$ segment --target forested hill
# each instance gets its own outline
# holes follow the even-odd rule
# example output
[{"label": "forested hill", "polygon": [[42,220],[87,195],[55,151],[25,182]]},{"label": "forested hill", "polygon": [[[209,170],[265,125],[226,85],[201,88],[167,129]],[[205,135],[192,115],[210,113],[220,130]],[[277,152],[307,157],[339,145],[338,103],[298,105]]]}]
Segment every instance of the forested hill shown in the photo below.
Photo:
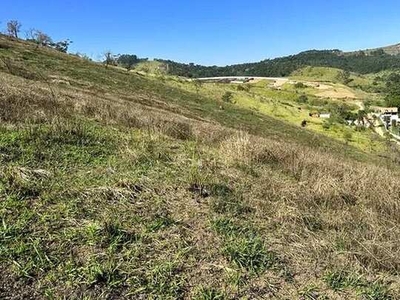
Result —
[{"label": "forested hill", "polygon": [[347,53],[337,50],[313,50],[300,53],[296,55],[273,59],[269,59],[254,63],[250,63],[240,64],[222,67],[214,66],[204,66],[192,64],[184,64],[166,60],[156,59],[159,61],[168,64],[168,69],[170,74],[188,77],[203,77],[226,76],[269,76],[273,77],[278,76],[288,76],[294,71],[305,66],[318,66],[339,68],[345,70],[362,74],[379,72],[383,70],[400,68],[400,55],[390,55],[381,48],[373,51],[362,51]]}]

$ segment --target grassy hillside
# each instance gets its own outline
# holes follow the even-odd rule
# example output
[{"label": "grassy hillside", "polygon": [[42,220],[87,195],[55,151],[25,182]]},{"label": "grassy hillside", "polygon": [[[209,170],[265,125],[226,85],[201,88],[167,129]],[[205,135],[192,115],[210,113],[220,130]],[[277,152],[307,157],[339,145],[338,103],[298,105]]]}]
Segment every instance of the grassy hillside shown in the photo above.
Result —
[{"label": "grassy hillside", "polygon": [[339,82],[338,76],[342,71],[341,69],[324,67],[306,67],[297,70],[292,73],[291,77],[295,79],[322,81],[323,82],[331,82],[335,83]]},{"label": "grassy hillside", "polygon": [[197,92],[193,84],[178,78],[144,76],[92,63],[22,42],[0,38],[0,298],[171,299],[248,299],[261,298],[294,299],[395,299],[400,292],[398,237],[399,233],[398,176],[396,161],[381,157],[249,108],[245,105],[221,103],[208,85]]},{"label": "grassy hillside", "polygon": [[[232,100],[236,108],[247,109],[256,114],[276,119],[275,124],[279,131],[281,124],[280,120],[284,120],[286,124],[292,124],[300,129],[302,121],[307,121],[306,129],[348,144],[365,152],[380,154],[385,148],[385,141],[371,130],[358,130],[341,122],[335,122],[334,118],[326,121],[309,115],[316,112],[326,113],[332,111],[334,105],[347,107],[355,113],[359,110],[359,106],[366,100],[377,99],[381,97],[338,83],[317,81],[317,76],[311,80],[290,80],[277,86],[271,81],[264,80],[244,85],[232,84],[205,83],[198,85],[195,81],[190,83],[177,79],[164,78],[164,83],[169,86],[173,86],[196,94],[200,97],[206,97],[217,100],[223,108],[226,104],[220,100],[227,91],[234,95]],[[346,134],[351,134],[353,138],[349,140],[345,139]],[[298,101],[301,96],[306,96],[307,101]],[[303,84],[300,88],[295,85],[299,82]],[[285,139],[292,139],[291,134]],[[287,131],[284,127],[281,131]],[[363,157],[356,154],[356,157]]]},{"label": "grassy hillside", "polygon": [[146,73],[151,74],[159,74],[159,75],[168,73],[167,72],[167,66],[159,62],[155,61],[146,61],[138,63],[134,68],[134,71]]}]

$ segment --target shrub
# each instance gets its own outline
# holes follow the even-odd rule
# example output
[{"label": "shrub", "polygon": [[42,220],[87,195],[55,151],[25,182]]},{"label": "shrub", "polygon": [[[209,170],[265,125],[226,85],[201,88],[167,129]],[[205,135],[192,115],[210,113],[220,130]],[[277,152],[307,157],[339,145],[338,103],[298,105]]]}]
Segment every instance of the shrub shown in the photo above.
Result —
[{"label": "shrub", "polygon": [[227,103],[233,103],[233,93],[229,91],[227,91],[222,97],[222,101],[226,102]]},{"label": "shrub", "polygon": [[297,100],[297,102],[302,103],[306,103],[308,102],[308,98],[307,96],[303,94],[304,95],[300,95]]},{"label": "shrub", "polygon": [[322,126],[323,129],[325,130],[329,130],[331,126],[331,123],[329,121],[325,120],[324,119]]},{"label": "shrub", "polygon": [[300,82],[298,82],[294,84],[294,87],[297,88],[306,88],[307,87],[304,83]]}]

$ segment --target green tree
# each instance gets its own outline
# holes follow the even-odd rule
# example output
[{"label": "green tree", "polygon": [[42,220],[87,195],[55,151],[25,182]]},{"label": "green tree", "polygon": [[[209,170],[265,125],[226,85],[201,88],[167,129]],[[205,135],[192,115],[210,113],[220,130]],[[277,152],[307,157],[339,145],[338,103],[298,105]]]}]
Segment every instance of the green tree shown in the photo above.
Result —
[{"label": "green tree", "polygon": [[137,56],[138,55],[124,54],[122,55],[120,55],[117,60],[117,63],[127,69],[128,71],[132,69],[132,67],[140,61]]},{"label": "green tree", "polygon": [[350,78],[351,75],[349,71],[345,70],[346,71],[340,71],[337,76],[337,79],[342,83],[346,85],[353,81],[354,80]]},{"label": "green tree", "polygon": [[67,53],[69,46],[73,42],[68,39],[66,40],[57,42],[53,42],[48,45],[58,51],[65,53]]},{"label": "green tree", "polygon": [[386,94],[385,101],[387,106],[394,107],[400,107],[400,74],[392,73],[388,78],[386,82],[387,96]]},{"label": "green tree", "polygon": [[367,116],[367,114],[365,110],[359,110],[357,114],[357,120],[361,123],[362,123],[364,127],[365,124],[365,119]]}]

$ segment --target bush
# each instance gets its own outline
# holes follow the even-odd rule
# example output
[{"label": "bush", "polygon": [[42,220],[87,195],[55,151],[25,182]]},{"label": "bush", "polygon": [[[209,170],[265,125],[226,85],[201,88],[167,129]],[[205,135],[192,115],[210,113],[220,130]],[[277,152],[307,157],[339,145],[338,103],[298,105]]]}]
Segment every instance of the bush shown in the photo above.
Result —
[{"label": "bush", "polygon": [[322,125],[323,129],[325,130],[329,130],[331,125],[331,123],[329,121],[325,120],[324,121]]},{"label": "bush", "polygon": [[222,96],[222,101],[229,103],[233,103],[233,93],[228,91]]},{"label": "bush", "polygon": [[297,102],[302,103],[306,103],[308,102],[308,98],[307,96],[303,94],[304,95],[300,95],[297,100]]},{"label": "bush", "polygon": [[306,85],[301,82],[298,82],[294,84],[295,89],[296,88],[300,88],[300,89],[308,87]]}]

